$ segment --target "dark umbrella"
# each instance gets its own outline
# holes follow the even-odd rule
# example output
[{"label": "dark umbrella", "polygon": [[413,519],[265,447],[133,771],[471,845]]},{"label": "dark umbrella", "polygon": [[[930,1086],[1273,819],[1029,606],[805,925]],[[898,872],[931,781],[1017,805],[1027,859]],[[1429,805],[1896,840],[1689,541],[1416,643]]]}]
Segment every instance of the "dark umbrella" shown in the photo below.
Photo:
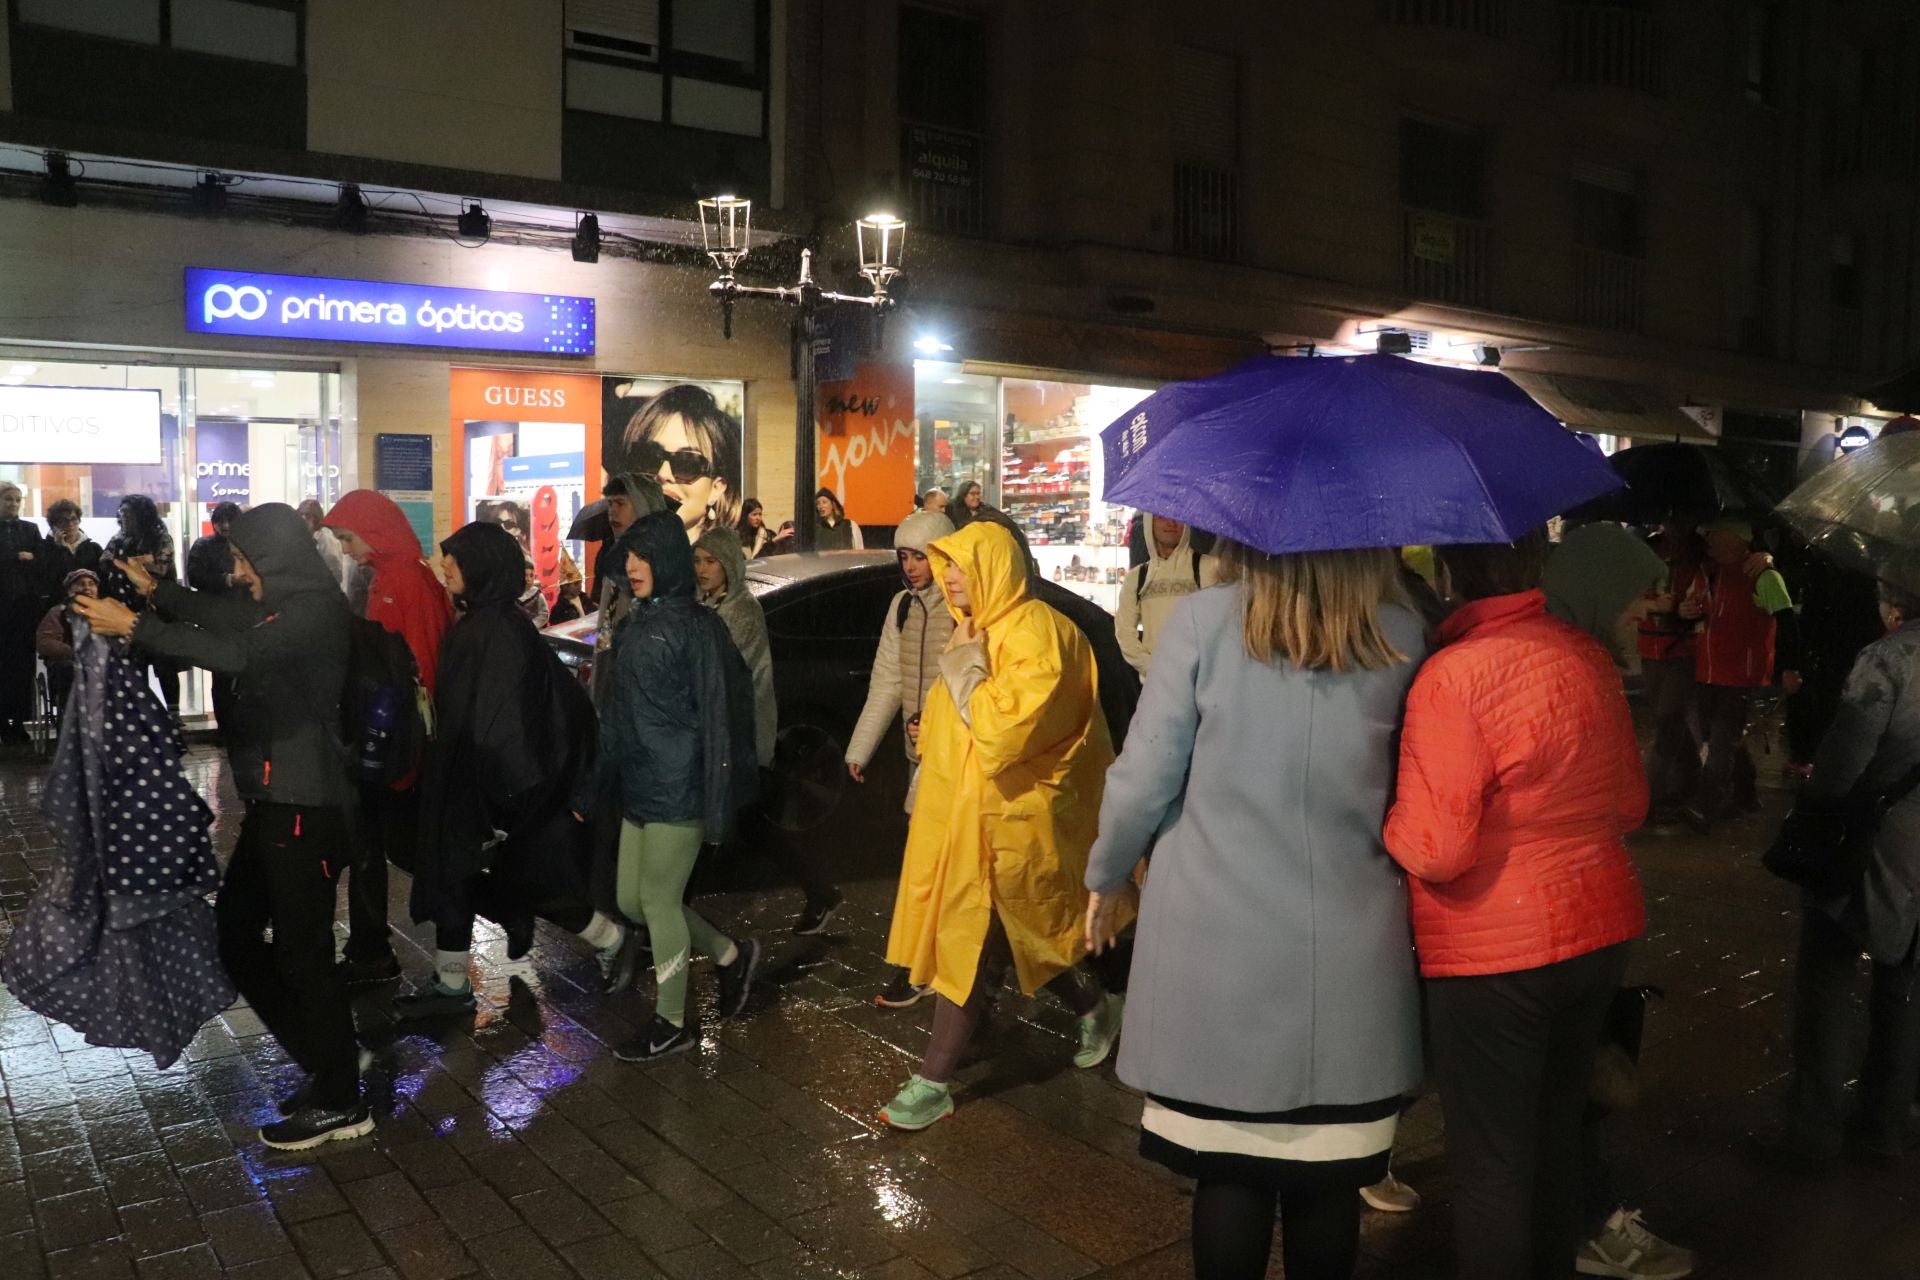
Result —
[{"label": "dark umbrella", "polygon": [[1510,380],[1487,371],[1448,368],[1380,355],[1337,358],[1261,357],[1213,378],[1169,385],[1127,412],[1104,431],[1106,500],[1172,517],[1272,554],[1351,548],[1503,542],[1517,539],[1554,516],[1622,485],[1599,452],[1565,429]]},{"label": "dark umbrella", "polygon": [[582,507],[575,517],[566,535],[566,541],[609,542],[612,535],[605,499],[597,499]]},{"label": "dark umbrella", "polygon": [[1838,458],[1795,489],[1777,509],[1782,519],[1810,544],[1844,566],[1920,594],[1920,433],[1910,432],[1886,436],[1853,453]]},{"label": "dark umbrella", "polygon": [[1641,445],[1618,451],[1609,462],[1627,486],[1583,506],[1569,515],[1583,519],[1610,520],[1646,524],[1661,522],[1677,511],[1698,516],[1766,513],[1772,509],[1776,500],[1735,469],[1717,447],[1682,443]]}]

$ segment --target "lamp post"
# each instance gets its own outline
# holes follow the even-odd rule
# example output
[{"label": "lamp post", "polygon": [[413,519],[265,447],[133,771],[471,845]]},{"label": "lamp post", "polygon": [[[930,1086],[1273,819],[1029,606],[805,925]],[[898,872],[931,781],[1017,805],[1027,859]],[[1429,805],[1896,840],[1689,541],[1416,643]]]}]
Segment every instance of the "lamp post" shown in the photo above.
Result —
[{"label": "lamp post", "polygon": [[799,551],[813,551],[815,544],[815,419],[816,375],[814,350],[817,314],[823,309],[844,304],[870,307],[882,319],[897,303],[887,290],[901,269],[907,225],[891,213],[872,213],[854,223],[861,274],[873,291],[867,297],[823,290],[811,276],[811,249],[802,250],[798,281],[794,285],[770,287],[741,285],[734,274],[751,245],[751,200],[719,195],[699,201],[703,246],[719,274],[708,289],[721,308],[724,335],[731,339],[733,308],[740,298],[766,298],[792,307],[791,364],[796,399],[795,430],[794,518]]}]

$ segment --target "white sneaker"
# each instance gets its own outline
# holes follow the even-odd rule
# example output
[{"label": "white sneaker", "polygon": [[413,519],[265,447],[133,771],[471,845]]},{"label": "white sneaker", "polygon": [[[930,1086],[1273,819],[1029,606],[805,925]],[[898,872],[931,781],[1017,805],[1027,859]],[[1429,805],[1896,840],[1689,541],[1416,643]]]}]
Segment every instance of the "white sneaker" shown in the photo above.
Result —
[{"label": "white sneaker", "polygon": [[1361,1188],[1359,1194],[1365,1203],[1376,1210],[1389,1213],[1406,1213],[1418,1208],[1421,1202],[1421,1195],[1390,1172],[1380,1182]]},{"label": "white sneaker", "polygon": [[1693,1252],[1664,1241],[1645,1227],[1641,1212],[1621,1209],[1611,1215],[1600,1234],[1582,1246],[1576,1258],[1576,1271],[1581,1275],[1613,1278],[1617,1280],[1678,1280],[1691,1274],[1696,1264]]}]

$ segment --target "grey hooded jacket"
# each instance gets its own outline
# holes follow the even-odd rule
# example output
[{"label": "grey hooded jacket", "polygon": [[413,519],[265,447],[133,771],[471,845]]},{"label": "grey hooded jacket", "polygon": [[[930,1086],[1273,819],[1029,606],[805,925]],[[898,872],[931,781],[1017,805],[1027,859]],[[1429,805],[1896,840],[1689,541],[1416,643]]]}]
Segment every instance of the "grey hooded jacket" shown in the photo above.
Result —
[{"label": "grey hooded jacket", "polygon": [[774,758],[778,728],[778,714],[768,629],[763,608],[748,587],[744,549],[737,534],[728,527],[710,529],[695,543],[695,550],[705,550],[721,563],[727,577],[727,586],[716,596],[701,595],[701,602],[715,609],[751,673],[754,705],[754,738],[758,763],[763,769],[771,766]]}]

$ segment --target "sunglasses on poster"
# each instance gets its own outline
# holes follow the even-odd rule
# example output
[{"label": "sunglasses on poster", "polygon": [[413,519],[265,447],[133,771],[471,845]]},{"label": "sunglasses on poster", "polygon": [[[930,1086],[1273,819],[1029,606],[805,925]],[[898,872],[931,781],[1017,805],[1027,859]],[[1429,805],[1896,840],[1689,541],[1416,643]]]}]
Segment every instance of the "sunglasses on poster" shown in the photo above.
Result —
[{"label": "sunglasses on poster", "polygon": [[696,449],[683,448],[670,453],[655,441],[639,444],[633,456],[636,472],[647,475],[656,475],[663,465],[669,466],[674,480],[681,484],[688,484],[714,475],[713,465],[706,455]]}]

